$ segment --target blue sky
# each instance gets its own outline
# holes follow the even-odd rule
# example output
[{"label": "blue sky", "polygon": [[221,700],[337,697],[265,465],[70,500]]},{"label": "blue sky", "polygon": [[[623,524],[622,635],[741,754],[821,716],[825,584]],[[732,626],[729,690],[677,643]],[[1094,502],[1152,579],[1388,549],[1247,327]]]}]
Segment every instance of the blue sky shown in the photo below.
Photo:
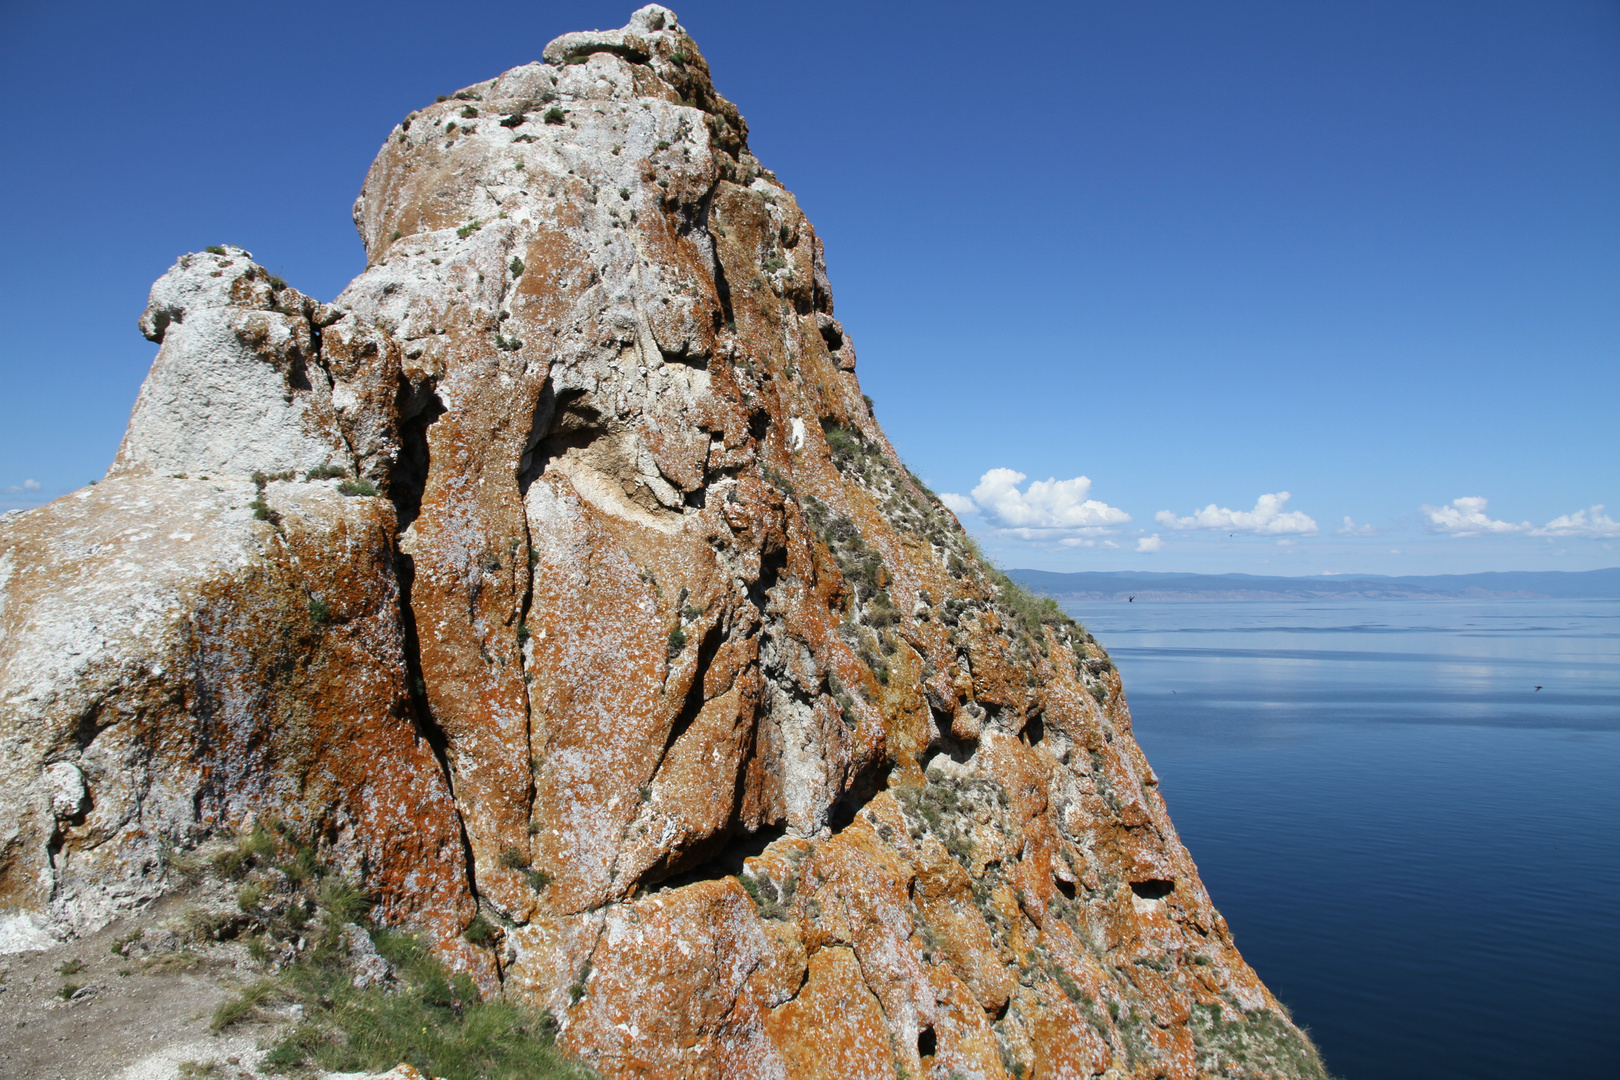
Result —
[{"label": "blue sky", "polygon": [[[859,348],[861,378],[895,444],[1005,565],[1057,569],[1424,573],[1618,566],[1620,562],[1620,8],[1615,2],[1405,3],[673,4],[752,127],[753,149],[795,193],[826,241],[838,312]],[[0,507],[34,505],[98,477],[108,465],[154,350],[134,329],[150,283],[184,251],[237,242],[300,289],[330,299],[364,264],[348,212],[367,166],[393,122],[434,97],[533,59],[558,32],[624,23],[631,3],[26,4],[0,1],[0,86],[14,107],[0,166]]]}]

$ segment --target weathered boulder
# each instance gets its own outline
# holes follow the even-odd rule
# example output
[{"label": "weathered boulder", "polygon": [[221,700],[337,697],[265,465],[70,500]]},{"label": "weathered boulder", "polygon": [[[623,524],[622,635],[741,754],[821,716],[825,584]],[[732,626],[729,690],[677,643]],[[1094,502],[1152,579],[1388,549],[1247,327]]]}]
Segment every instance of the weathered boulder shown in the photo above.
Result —
[{"label": "weathered boulder", "polygon": [[[0,525],[0,895],[15,944],[77,933],[167,887],[163,848],[268,818],[294,823],[380,896],[379,918],[427,929],[448,962],[555,1015],[563,1046],[611,1076],[1320,1076],[1314,1051],[1231,944],[1134,740],[1117,673],[1092,636],[985,565],[951,513],[900,463],[859,389],[853,344],[835,315],[822,243],[790,193],[748,151],[746,126],[671,11],[649,5],[620,30],[564,35],[530,63],[411,114],[388,135],[354,207],[369,267],[329,306],[274,281],[238,249],[187,256],[157,285],[142,328],[163,344],[106,481]],[[477,947],[459,936],[480,912]]]},{"label": "weathered boulder", "polygon": [[397,918],[425,903],[442,918],[471,917],[462,844],[449,790],[428,743],[412,728],[393,560],[394,509],[384,498],[344,498],[331,482],[269,482],[261,495],[251,482],[117,476],[6,522],[0,537],[0,898],[9,929],[0,933],[19,942],[94,930],[119,913],[157,896],[168,884],[165,850],[188,845],[213,830],[275,819],[320,830],[338,862],[365,874]]}]

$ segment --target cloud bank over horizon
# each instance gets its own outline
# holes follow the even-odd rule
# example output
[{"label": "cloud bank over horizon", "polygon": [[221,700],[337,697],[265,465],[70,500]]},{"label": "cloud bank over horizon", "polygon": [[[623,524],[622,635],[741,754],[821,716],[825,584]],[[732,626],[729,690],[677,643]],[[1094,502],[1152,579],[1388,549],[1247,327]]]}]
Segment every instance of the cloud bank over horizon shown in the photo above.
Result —
[{"label": "cloud bank over horizon", "polygon": [[1620,538],[1620,522],[1603,513],[1604,504],[1595,504],[1589,508],[1557,517],[1540,528],[1531,531],[1531,535],[1547,537],[1571,537],[1601,539]]},{"label": "cloud bank over horizon", "polygon": [[993,529],[997,536],[1036,542],[1054,543],[1067,547],[1095,545],[1099,539],[1116,535],[1133,518],[1125,511],[1089,497],[1092,480],[1084,475],[1065,480],[1034,481],[1023,491],[1019,487],[1027,478],[1026,474],[1010,468],[998,467],[986,471],[968,496],[947,492],[940,494],[941,501],[961,517],[977,516]]},{"label": "cloud bank over horizon", "polygon": [[1093,480],[1086,475],[1030,481],[1026,472],[1000,466],[987,469],[967,494],[946,491],[939,496],[998,560],[1012,559],[1051,570],[1119,568],[1150,563],[1169,569],[1199,572],[1322,573],[1450,573],[1502,569],[1557,568],[1614,555],[1608,564],[1620,566],[1620,521],[1599,502],[1552,518],[1544,524],[1492,515],[1487,497],[1470,495],[1439,504],[1422,503],[1416,513],[1380,520],[1335,513],[1324,525],[1306,511],[1290,508],[1291,492],[1284,490],[1259,495],[1251,509],[1232,508],[1213,501],[1187,514],[1161,509],[1146,522],[1144,510],[1133,512],[1093,497]]},{"label": "cloud bank over horizon", "polygon": [[1521,534],[1536,537],[1578,539],[1607,539],[1620,538],[1620,523],[1604,512],[1604,505],[1600,504],[1556,517],[1543,526],[1537,527],[1528,521],[1516,523],[1491,518],[1488,513],[1488,498],[1472,496],[1454,499],[1451,504],[1443,506],[1422,505],[1421,510],[1429,532],[1459,538],[1511,534]]},{"label": "cloud bank over horizon", "polygon": [[9,484],[0,489],[0,512],[31,509],[45,501],[42,482],[32,478],[24,480],[21,484]]},{"label": "cloud bank over horizon", "polygon": [[1162,526],[1181,531],[1195,530],[1224,531],[1233,534],[1276,536],[1315,536],[1320,531],[1317,522],[1302,511],[1285,511],[1284,506],[1292,496],[1288,491],[1260,495],[1253,511],[1236,511],[1211,503],[1189,516],[1179,517],[1171,510],[1160,510],[1153,519]]},{"label": "cloud bank over horizon", "polygon": [[1533,527],[1528,521],[1517,524],[1490,518],[1487,512],[1488,499],[1481,497],[1461,497],[1453,500],[1450,505],[1436,506],[1425,504],[1420,508],[1430,532],[1458,537],[1527,532]]}]

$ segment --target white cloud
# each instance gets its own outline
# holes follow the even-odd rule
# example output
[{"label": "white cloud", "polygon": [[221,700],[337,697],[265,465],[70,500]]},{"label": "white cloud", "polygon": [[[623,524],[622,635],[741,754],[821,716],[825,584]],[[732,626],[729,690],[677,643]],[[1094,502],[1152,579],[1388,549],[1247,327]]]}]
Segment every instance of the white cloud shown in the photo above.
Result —
[{"label": "white cloud", "polygon": [[4,490],[4,494],[14,494],[35,493],[41,491],[42,486],[39,481],[32,479],[26,479],[20,486],[15,484],[7,486]]},{"label": "white cloud", "polygon": [[1490,519],[1487,513],[1488,499],[1480,497],[1456,498],[1450,505],[1437,507],[1425,504],[1421,508],[1430,531],[1460,537],[1528,532],[1532,527],[1529,522],[1515,524],[1504,521]]},{"label": "white cloud", "polygon": [[969,496],[943,492],[939,498],[959,516],[978,515],[994,528],[997,535],[1029,541],[1056,541],[1066,546],[1092,546],[1088,539],[1115,534],[1118,526],[1132,520],[1127,512],[1088,497],[1092,481],[1084,475],[1060,482],[1054,478],[1030,483],[1025,491],[1018,488],[1028,477],[1010,468],[992,468],[984,474]]},{"label": "white cloud", "polygon": [[1490,518],[1487,512],[1488,500],[1481,497],[1456,498],[1449,506],[1434,507],[1426,504],[1421,508],[1430,531],[1460,537],[1508,534],[1525,534],[1539,537],[1585,539],[1620,539],[1620,523],[1605,513],[1603,503],[1557,517],[1540,527],[1534,527],[1530,521],[1515,523]]},{"label": "white cloud", "polygon": [[1155,515],[1155,521],[1166,527],[1181,530],[1206,530],[1257,535],[1316,535],[1319,530],[1316,521],[1301,511],[1284,511],[1283,507],[1292,495],[1286,491],[1260,496],[1253,511],[1236,511],[1211,504],[1187,517],[1177,517],[1171,510],[1162,510]]},{"label": "white cloud", "polygon": [[1351,516],[1346,515],[1343,519],[1343,526],[1336,531],[1336,535],[1350,537],[1368,537],[1378,535],[1380,530],[1370,524],[1357,526]]},{"label": "white cloud", "polygon": [[1602,503],[1589,508],[1555,518],[1542,527],[1530,530],[1531,535],[1551,537],[1596,538],[1620,538],[1620,523],[1602,512],[1604,508]]},{"label": "white cloud", "polygon": [[1163,542],[1159,534],[1155,533],[1150,536],[1144,536],[1139,539],[1135,550],[1140,553],[1153,553],[1161,551],[1163,547]]}]

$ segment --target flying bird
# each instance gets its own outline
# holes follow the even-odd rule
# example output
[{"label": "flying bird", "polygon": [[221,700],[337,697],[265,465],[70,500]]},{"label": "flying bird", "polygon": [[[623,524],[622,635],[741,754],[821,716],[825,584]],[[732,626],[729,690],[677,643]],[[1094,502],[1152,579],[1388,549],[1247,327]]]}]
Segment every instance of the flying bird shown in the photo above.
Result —
[{"label": "flying bird", "polygon": [[1538,685],[1534,687],[1534,691],[1539,691],[1543,689],[1543,686],[1539,685]]},{"label": "flying bird", "polygon": [[1134,595],[1130,595],[1128,598],[1128,602],[1134,602]]}]

